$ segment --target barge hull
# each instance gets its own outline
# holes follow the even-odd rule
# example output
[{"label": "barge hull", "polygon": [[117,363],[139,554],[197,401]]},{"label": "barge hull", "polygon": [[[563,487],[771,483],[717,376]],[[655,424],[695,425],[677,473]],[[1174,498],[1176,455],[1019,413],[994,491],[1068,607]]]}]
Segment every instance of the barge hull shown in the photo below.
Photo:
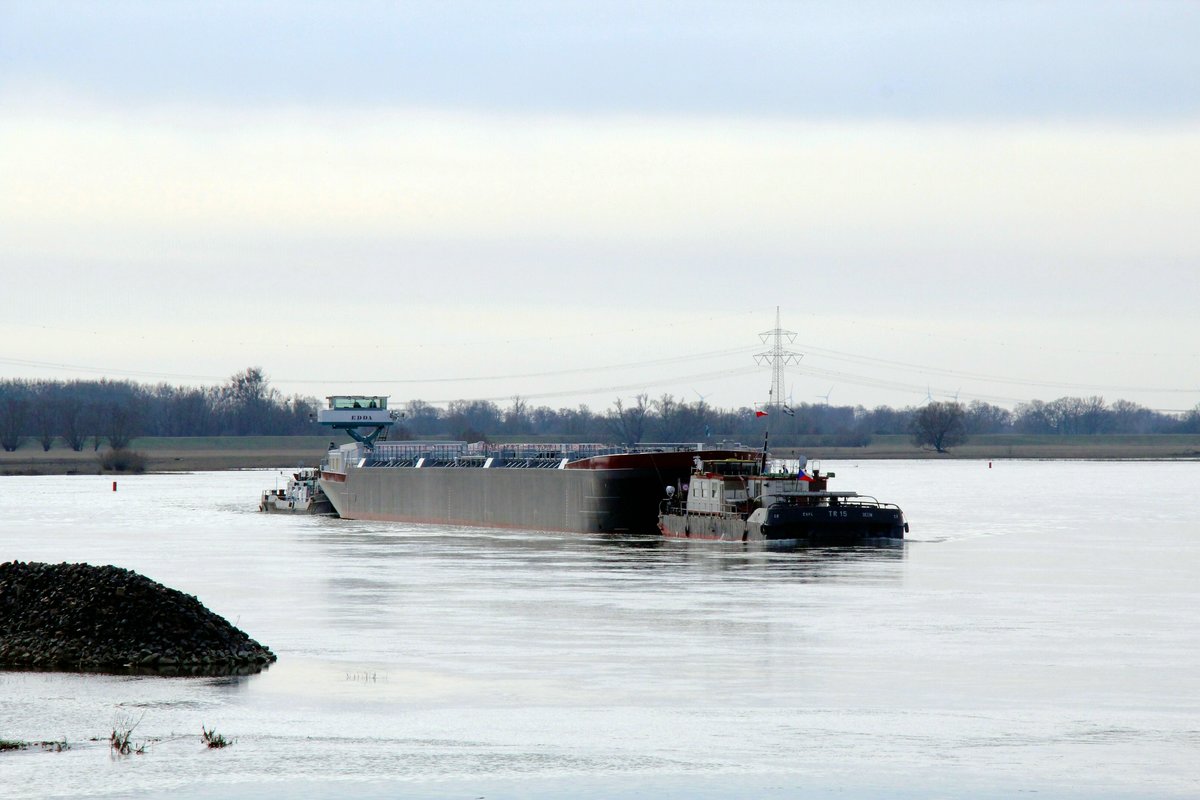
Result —
[{"label": "barge hull", "polygon": [[343,473],[322,473],[321,487],[341,517],[351,519],[511,528],[562,532],[656,534],[658,508],[665,486],[687,478],[688,468],[682,465],[673,469],[489,469],[440,467],[418,468],[352,468]]}]

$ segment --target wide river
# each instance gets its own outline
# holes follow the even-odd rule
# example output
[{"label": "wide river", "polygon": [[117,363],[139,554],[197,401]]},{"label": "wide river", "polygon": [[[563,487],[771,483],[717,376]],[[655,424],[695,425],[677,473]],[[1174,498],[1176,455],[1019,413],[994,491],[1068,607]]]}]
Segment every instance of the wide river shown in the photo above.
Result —
[{"label": "wide river", "polygon": [[[770,552],[750,546],[372,523],[259,514],[258,493],[284,479],[277,470],[119,477],[76,476],[0,478],[0,559],[116,564],[190,594],[278,653],[279,661],[260,675],[237,678],[141,677],[0,671],[0,739],[66,740],[65,752],[0,752],[0,797],[74,796],[551,798],[930,797],[1197,797],[1200,786],[1200,462],[864,462],[824,463],[838,475],[832,488],[853,489],[902,505],[913,529],[903,547]],[[113,728],[130,726],[146,753],[115,758],[106,741]],[[202,725],[236,741],[221,751],[202,746]]]}]

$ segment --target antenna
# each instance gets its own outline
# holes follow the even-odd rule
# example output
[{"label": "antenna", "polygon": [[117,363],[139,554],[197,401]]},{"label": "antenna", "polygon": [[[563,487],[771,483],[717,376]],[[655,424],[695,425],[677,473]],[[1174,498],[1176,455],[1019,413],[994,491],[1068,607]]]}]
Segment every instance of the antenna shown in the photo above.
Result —
[{"label": "antenna", "polygon": [[775,329],[758,334],[765,345],[769,340],[773,340],[770,350],[754,355],[756,363],[762,365],[770,365],[772,369],[772,381],[768,404],[769,407],[777,408],[783,403],[784,385],[784,366],[798,364],[803,355],[785,349],[784,342],[788,344],[795,343],[796,332],[781,329],[779,308],[777,305]]}]

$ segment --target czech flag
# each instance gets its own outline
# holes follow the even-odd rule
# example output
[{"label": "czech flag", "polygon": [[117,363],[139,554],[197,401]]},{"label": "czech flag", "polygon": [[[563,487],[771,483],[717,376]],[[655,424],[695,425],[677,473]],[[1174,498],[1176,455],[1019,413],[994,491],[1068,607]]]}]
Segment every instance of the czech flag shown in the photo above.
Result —
[{"label": "czech flag", "polygon": [[813,479],[807,473],[803,468],[799,468],[797,475],[798,480],[806,482],[811,482]]},{"label": "czech flag", "polygon": [[764,417],[768,415],[767,411],[760,410],[756,410],[755,414],[757,419],[758,418]]}]

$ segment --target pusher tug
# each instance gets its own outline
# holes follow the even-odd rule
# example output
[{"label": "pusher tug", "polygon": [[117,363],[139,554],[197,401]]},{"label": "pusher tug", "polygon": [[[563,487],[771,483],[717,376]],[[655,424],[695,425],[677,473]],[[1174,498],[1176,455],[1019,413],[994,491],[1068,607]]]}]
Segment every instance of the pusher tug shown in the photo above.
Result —
[{"label": "pusher tug", "polygon": [[766,451],[760,456],[704,460],[697,457],[688,483],[667,487],[659,517],[659,530],[666,537],[734,542],[765,542],[778,544],[851,545],[903,539],[909,527],[900,508],[851,491],[829,491],[828,482],[834,473],[822,474],[818,468],[806,473],[806,461],[802,458],[794,473],[778,462],[768,472]]},{"label": "pusher tug", "polygon": [[271,513],[286,513],[316,515],[333,515],[335,512],[332,505],[319,486],[319,469],[306,468],[294,473],[287,483],[285,488],[264,490],[261,497],[259,511]]}]

